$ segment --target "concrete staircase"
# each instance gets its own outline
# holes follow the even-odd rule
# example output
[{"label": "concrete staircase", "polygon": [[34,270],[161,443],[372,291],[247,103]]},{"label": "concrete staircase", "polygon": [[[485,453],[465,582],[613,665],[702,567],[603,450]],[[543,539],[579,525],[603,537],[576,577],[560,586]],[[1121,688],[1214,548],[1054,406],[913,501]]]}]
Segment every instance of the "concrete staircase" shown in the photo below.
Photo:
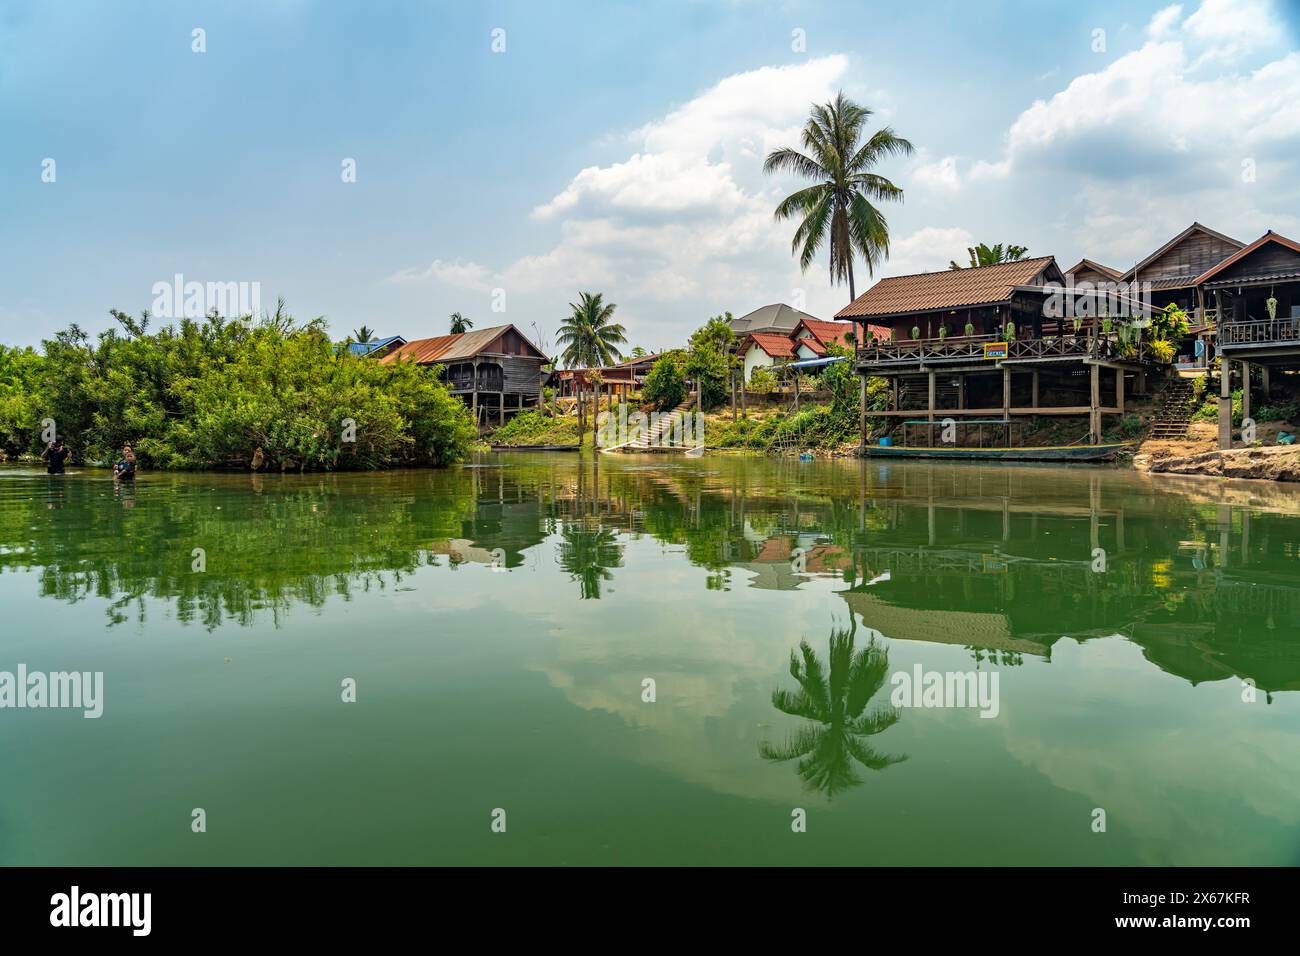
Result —
[{"label": "concrete staircase", "polygon": [[666,444],[671,438],[671,433],[679,421],[695,407],[696,399],[692,394],[681,404],[669,412],[661,414],[655,422],[647,427],[638,437],[617,447],[617,450],[630,453],[663,452],[685,452],[689,446],[673,446]]},{"label": "concrete staircase", "polygon": [[1179,440],[1185,438],[1192,415],[1196,409],[1195,392],[1196,378],[1178,376],[1169,381],[1162,394],[1162,400],[1148,438],[1156,440]]}]

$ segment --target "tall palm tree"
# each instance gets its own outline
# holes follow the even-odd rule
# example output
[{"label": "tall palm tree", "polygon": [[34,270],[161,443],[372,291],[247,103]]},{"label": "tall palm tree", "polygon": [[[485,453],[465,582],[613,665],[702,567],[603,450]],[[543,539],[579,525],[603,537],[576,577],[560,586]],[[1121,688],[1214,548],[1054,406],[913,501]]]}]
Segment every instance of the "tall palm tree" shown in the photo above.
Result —
[{"label": "tall palm tree", "polygon": [[851,299],[856,297],[853,266],[855,256],[862,255],[870,277],[888,254],[889,238],[887,220],[872,201],[902,201],[903,190],[884,177],[870,171],[881,160],[892,155],[911,155],[914,146],[885,126],[860,143],[872,111],[855,103],[840,92],[832,102],[813,106],[801,137],[804,152],[785,146],[769,153],[763,166],[766,173],[787,172],[815,183],[788,196],[775,208],[776,219],[801,219],[792,241],[792,252],[798,255],[802,270],[806,270],[824,244],[829,244],[829,264],[832,283],[848,280]]},{"label": "tall palm tree", "polygon": [[374,330],[364,324],[360,328],[353,331],[352,336],[353,340],[357,343],[364,344],[371,342],[374,337]]},{"label": "tall palm tree", "polygon": [[[968,247],[969,267],[974,268],[1003,263],[1017,261],[1025,257],[1028,251],[1027,247],[1011,244],[1004,246],[1000,243],[991,246],[981,243],[975,247]],[[967,268],[960,265],[954,260],[950,260],[950,271]]]},{"label": "tall palm tree", "polygon": [[615,303],[604,303],[603,294],[582,292],[577,303],[570,303],[571,314],[560,327],[557,336],[557,344],[563,346],[562,359],[571,368],[586,368],[615,364],[623,358],[619,346],[626,344],[625,327],[611,321],[616,308]]},{"label": "tall palm tree", "polygon": [[461,334],[473,327],[473,323],[469,318],[462,316],[460,312],[455,312],[450,315],[450,334]]},{"label": "tall palm tree", "polygon": [[772,695],[773,706],[784,713],[815,722],[798,730],[782,747],[763,742],[760,746],[760,756],[775,762],[801,758],[795,769],[808,788],[825,792],[828,797],[862,782],[854,767],[854,761],[869,769],[880,771],[906,757],[881,754],[874,750],[864,739],[882,732],[899,721],[899,713],[890,706],[866,712],[867,705],[883,684],[888,671],[888,652],[872,638],[864,649],[855,653],[855,621],[852,630],[833,629],[829,643],[828,670],[806,641],[801,641],[797,652],[791,652],[790,672],[799,685],[798,691],[775,690]]},{"label": "tall palm tree", "polygon": [[[623,325],[611,321],[616,308],[615,303],[604,303],[603,294],[582,292],[577,303],[570,303],[571,313],[558,330],[556,344],[563,347],[561,358],[569,368],[590,368],[613,364],[621,360],[622,356],[619,346],[627,344]],[[582,397],[584,378],[589,381],[593,405],[598,407],[599,399],[598,385],[587,376],[579,376],[575,381],[578,398],[579,436],[585,432],[585,410]],[[593,409],[592,429],[596,429],[595,410]]]}]

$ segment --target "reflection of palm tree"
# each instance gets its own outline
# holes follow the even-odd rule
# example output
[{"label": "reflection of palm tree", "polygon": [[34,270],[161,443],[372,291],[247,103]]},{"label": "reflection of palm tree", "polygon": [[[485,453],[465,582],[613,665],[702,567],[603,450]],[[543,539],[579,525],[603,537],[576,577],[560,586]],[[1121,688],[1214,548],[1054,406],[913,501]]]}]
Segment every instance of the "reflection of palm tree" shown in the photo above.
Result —
[{"label": "reflection of palm tree", "polygon": [[799,691],[774,690],[771,703],[784,713],[816,722],[797,731],[782,747],[763,742],[759,752],[767,760],[784,761],[801,757],[796,769],[808,788],[824,791],[829,796],[862,782],[854,767],[854,761],[876,771],[907,758],[877,753],[864,738],[880,733],[899,721],[899,713],[891,707],[865,712],[868,704],[883,684],[888,670],[888,652],[872,639],[864,649],[856,653],[854,630],[833,629],[829,643],[829,671],[825,669],[808,643],[801,640],[799,650],[791,653],[790,672],[799,685]]},{"label": "reflection of palm tree", "polygon": [[561,532],[562,539],[559,545],[559,562],[562,568],[580,583],[581,599],[599,599],[601,582],[612,580],[612,575],[608,569],[621,566],[621,552],[613,529],[566,523]]}]

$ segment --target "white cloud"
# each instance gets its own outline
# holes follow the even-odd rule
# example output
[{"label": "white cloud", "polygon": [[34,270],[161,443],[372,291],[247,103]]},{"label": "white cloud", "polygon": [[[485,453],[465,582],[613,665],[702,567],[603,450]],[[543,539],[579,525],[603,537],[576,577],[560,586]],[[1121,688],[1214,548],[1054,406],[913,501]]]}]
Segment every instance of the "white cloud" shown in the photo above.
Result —
[{"label": "white cloud", "polygon": [[477,264],[435,260],[431,267],[398,274],[397,281],[434,281],[462,286],[500,284],[511,296],[511,302],[546,303],[551,315],[580,290],[597,289],[620,305],[619,318],[629,324],[634,307],[650,325],[630,330],[632,338],[675,342],[710,315],[726,309],[739,313],[773,301],[787,300],[795,287],[807,287],[809,310],[828,316],[847,301],[847,290],[831,290],[821,262],[804,277],[790,253],[791,224],[775,222],[772,212],[779,198],[795,185],[762,174],[763,157],[777,145],[799,145],[799,133],[812,103],[830,100],[843,82],[849,63],[845,56],[832,55],[789,66],[765,67],[731,76],[626,136],[634,152],[625,160],[581,169],[560,191],[531,211],[533,220],[558,224],[559,236],[550,250],[517,258],[495,272]]},{"label": "white cloud", "polygon": [[1171,32],[1181,19],[1183,8],[1181,4],[1174,4],[1159,11],[1153,16],[1147,27],[1147,35],[1154,39],[1159,39]]},{"label": "white cloud", "polygon": [[957,156],[946,156],[936,161],[930,162],[921,161],[911,172],[908,184],[909,188],[919,188],[941,193],[953,193],[960,190],[961,182],[957,168]]},{"label": "white cloud", "polygon": [[[1031,190],[1054,197],[1050,211],[1053,223],[1088,256],[1122,264],[1146,253],[1197,219],[1249,241],[1268,227],[1290,228],[1297,218],[1277,211],[1300,208],[1300,82],[1300,52],[1267,49],[1283,35],[1269,0],[1207,0],[1180,24],[1181,7],[1166,7],[1152,18],[1145,44],[1097,71],[1077,76],[1051,97],[1033,102],[1010,126],[1003,155],[974,162],[968,176],[1019,194]],[[1241,174],[1245,163],[1256,171],[1253,181]]]},{"label": "white cloud", "polygon": [[951,259],[963,263],[967,258],[967,249],[977,244],[970,232],[963,228],[951,227],[924,227],[903,238],[891,242],[889,259],[882,275],[888,276],[909,275],[924,272],[938,271],[947,268]]},{"label": "white cloud", "polygon": [[426,282],[431,280],[457,289],[480,290],[489,288],[491,284],[492,274],[490,269],[478,263],[459,261],[451,262],[435,259],[426,268],[401,270],[388,278],[389,282],[405,284]]},{"label": "white cloud", "polygon": [[1277,42],[1284,33],[1284,28],[1275,13],[1273,0],[1203,0],[1202,4],[1183,24],[1184,31],[1194,40],[1210,46],[1210,55],[1222,58],[1231,59],[1260,47],[1266,47]]}]

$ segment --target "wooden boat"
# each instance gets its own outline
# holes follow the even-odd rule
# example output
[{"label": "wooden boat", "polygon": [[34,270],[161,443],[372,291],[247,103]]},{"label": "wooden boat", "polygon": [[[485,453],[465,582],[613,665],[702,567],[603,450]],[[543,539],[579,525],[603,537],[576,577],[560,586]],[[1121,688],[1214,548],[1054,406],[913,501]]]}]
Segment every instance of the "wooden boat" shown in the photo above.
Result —
[{"label": "wooden boat", "polygon": [[1126,448],[1134,446],[1134,441],[1096,444],[1008,447],[991,447],[868,445],[865,450],[869,458],[915,458],[961,460],[1052,461],[1095,461],[1109,458]]}]

